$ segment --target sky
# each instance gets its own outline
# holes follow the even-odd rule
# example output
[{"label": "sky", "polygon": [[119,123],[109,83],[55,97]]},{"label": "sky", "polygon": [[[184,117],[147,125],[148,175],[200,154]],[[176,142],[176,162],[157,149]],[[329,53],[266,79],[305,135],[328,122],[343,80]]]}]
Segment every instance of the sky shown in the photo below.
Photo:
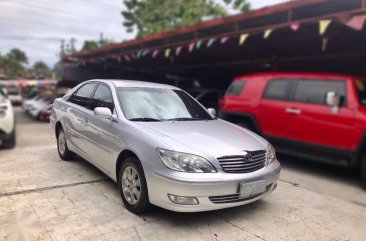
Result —
[{"label": "sky", "polygon": [[[30,65],[39,60],[46,62],[51,67],[58,61],[61,43],[61,39],[65,39],[67,43],[72,38],[76,39],[76,48],[80,49],[84,40],[99,40],[101,31],[105,39],[112,39],[117,42],[134,38],[134,34],[126,33],[122,25],[123,20],[120,12],[125,8],[121,0],[106,0],[104,1],[92,0],[0,0],[0,53],[5,54],[11,49],[16,47],[25,51],[29,59]],[[256,9],[262,7],[288,1],[286,0],[251,0],[252,8]],[[219,3],[223,0],[217,0]]]}]

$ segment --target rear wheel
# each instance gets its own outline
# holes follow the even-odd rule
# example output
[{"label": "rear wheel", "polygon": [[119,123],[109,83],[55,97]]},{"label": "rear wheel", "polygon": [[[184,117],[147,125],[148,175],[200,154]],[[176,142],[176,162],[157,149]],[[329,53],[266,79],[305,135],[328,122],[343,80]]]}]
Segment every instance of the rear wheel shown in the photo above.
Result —
[{"label": "rear wheel", "polygon": [[147,211],[150,207],[150,203],[148,197],[147,186],[145,176],[143,170],[139,161],[136,157],[128,157],[123,163],[119,171],[118,180],[118,185],[123,202],[126,208],[131,212],[136,214],[141,213]]},{"label": "rear wheel", "polygon": [[67,144],[65,135],[64,131],[62,127],[60,127],[57,137],[57,146],[59,155],[62,160],[66,161],[74,159],[75,155],[74,153],[69,150]]},{"label": "rear wheel", "polygon": [[366,154],[362,156],[361,161],[361,178],[364,188],[366,188]]}]

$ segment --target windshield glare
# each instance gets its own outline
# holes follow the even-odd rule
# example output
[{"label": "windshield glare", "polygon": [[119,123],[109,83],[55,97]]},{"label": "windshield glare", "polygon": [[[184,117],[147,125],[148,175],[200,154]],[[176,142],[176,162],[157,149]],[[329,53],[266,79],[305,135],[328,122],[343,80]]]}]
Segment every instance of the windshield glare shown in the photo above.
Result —
[{"label": "windshield glare", "polygon": [[212,118],[197,102],[184,92],[179,90],[148,88],[118,88],[118,94],[122,109],[127,119],[138,121],[162,121],[175,120],[179,121],[190,120],[212,120]]},{"label": "windshield glare", "polygon": [[356,80],[356,82],[355,82],[359,97],[360,103],[362,105],[366,105],[366,80]]}]

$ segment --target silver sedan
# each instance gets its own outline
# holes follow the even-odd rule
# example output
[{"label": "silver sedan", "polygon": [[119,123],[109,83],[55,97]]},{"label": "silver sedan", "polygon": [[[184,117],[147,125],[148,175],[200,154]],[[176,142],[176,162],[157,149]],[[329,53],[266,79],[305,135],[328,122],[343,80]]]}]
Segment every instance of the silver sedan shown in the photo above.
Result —
[{"label": "silver sedan", "polygon": [[206,109],[189,95],[180,89],[172,86],[136,81],[104,80],[90,80],[78,85],[63,97],[55,100],[50,119],[51,125],[55,132],[59,155],[62,160],[70,160],[77,154],[97,167],[117,183],[125,206],[130,212],[139,213],[146,211],[152,204],[169,210],[181,212],[192,212],[213,210],[243,205],[260,199],[272,192],[276,187],[281,168],[271,144],[261,137],[243,128],[216,118],[214,109]]}]

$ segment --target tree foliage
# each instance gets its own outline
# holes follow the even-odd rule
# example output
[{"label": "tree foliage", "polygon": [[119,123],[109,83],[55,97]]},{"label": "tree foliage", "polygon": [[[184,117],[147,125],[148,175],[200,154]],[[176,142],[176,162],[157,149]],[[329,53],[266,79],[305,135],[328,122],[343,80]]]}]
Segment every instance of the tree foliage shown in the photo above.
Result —
[{"label": "tree foliage", "polygon": [[52,73],[50,69],[47,65],[47,64],[42,61],[38,61],[34,63],[32,68],[34,73],[35,78],[37,79],[50,78],[52,77]]},{"label": "tree foliage", "polygon": [[0,55],[0,67],[5,69],[5,74],[10,78],[17,78],[22,77],[25,75],[26,69],[24,65],[28,62],[28,58],[24,52],[16,48],[11,50],[5,55]]},{"label": "tree foliage", "polygon": [[237,10],[241,12],[246,12],[250,11],[251,7],[251,4],[246,0],[223,0],[226,5],[233,8],[235,10]]},{"label": "tree foliage", "polygon": [[150,34],[157,33],[188,25],[194,24],[203,20],[208,19],[227,16],[229,14],[224,7],[213,0],[123,0],[127,10],[121,12],[124,19],[123,25],[126,27],[128,32],[137,31],[137,36],[142,37]]},{"label": "tree foliage", "polygon": [[97,49],[99,48],[99,43],[97,41],[91,40],[85,40],[81,49],[83,51],[87,51]]}]

